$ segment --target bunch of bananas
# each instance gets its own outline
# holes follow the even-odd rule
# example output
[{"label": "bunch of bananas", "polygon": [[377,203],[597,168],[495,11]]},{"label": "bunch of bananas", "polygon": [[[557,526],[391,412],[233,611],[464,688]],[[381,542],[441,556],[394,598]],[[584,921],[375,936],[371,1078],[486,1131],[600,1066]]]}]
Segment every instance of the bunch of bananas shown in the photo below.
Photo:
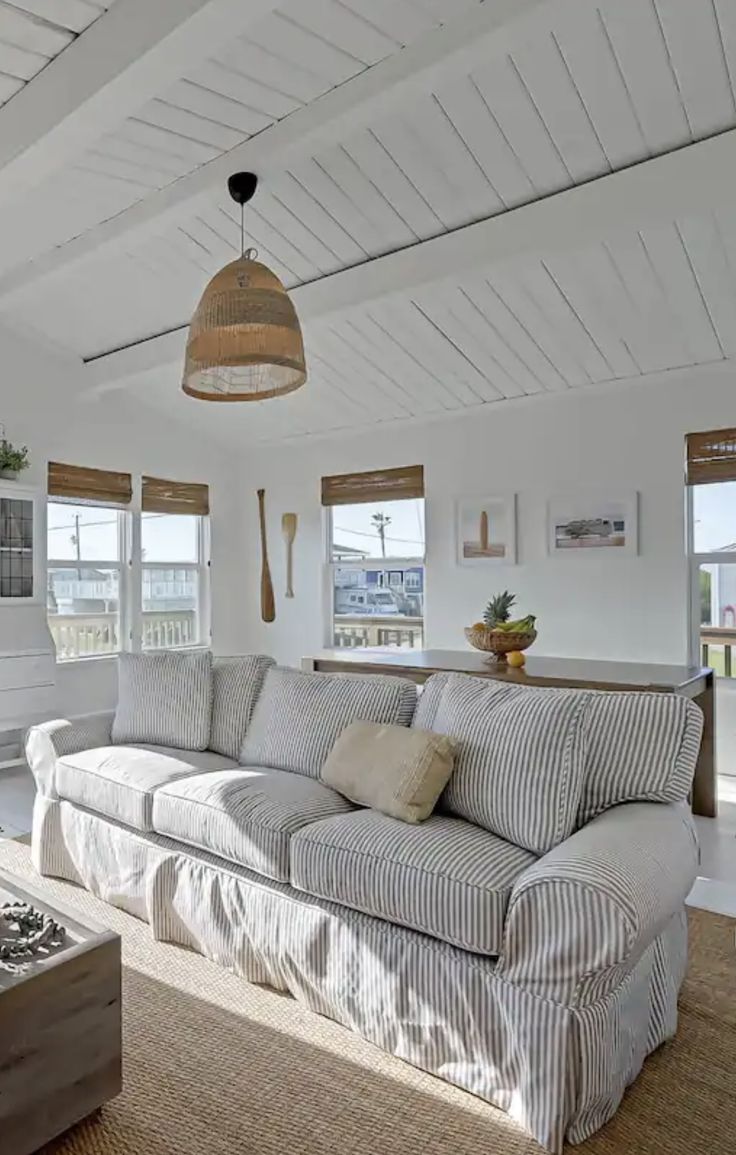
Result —
[{"label": "bunch of bananas", "polygon": [[528,633],[534,630],[535,626],[536,616],[530,614],[523,618],[514,621],[496,622],[493,628],[496,630],[511,633]]}]

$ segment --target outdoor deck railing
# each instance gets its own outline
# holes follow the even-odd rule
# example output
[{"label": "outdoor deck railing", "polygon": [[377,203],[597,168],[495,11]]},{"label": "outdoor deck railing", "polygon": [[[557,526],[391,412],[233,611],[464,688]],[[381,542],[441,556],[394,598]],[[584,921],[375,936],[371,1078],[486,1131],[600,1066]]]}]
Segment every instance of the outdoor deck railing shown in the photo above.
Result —
[{"label": "outdoor deck railing", "polygon": [[335,615],[333,640],[335,647],[346,648],[378,647],[395,648],[421,648],[423,644],[423,619],[419,617],[411,617],[398,615],[376,616],[344,615]]},{"label": "outdoor deck railing", "polygon": [[710,626],[701,626],[700,635],[702,663],[706,666],[713,665],[715,656],[710,653],[710,647],[723,647],[723,674],[730,679],[733,675],[732,647],[736,646],[736,628]]},{"label": "outdoor deck railing", "polygon": [[[68,660],[82,657],[114,653],[119,650],[119,619],[117,613],[96,613],[92,614],[50,614],[48,619],[50,631],[55,644],[58,660]],[[144,611],[143,616],[143,647],[155,649],[190,645],[196,641],[196,614],[194,610],[184,611]]]}]

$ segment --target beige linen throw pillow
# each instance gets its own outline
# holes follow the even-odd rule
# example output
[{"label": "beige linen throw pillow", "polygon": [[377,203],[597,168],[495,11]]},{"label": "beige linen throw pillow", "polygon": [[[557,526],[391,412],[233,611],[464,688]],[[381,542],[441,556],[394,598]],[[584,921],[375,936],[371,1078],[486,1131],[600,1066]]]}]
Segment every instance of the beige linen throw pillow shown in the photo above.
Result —
[{"label": "beige linen throw pillow", "polygon": [[358,721],[348,725],[341,733],[322,767],[321,779],[349,800],[409,823],[418,823],[429,817],[452,772],[455,744],[446,736],[400,726]]}]

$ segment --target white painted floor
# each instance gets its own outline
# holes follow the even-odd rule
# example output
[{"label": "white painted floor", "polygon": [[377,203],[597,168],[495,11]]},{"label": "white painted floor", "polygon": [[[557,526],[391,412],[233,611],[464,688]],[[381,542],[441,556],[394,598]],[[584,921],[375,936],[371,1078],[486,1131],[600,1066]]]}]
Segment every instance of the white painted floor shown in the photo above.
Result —
[{"label": "white painted floor", "polygon": [[[701,847],[701,872],[688,900],[691,905],[736,917],[736,777],[720,777],[719,782],[719,817],[715,819],[696,818]],[[25,766],[0,771],[0,838],[14,838],[30,832],[32,823],[32,811],[35,788],[31,773]]]}]

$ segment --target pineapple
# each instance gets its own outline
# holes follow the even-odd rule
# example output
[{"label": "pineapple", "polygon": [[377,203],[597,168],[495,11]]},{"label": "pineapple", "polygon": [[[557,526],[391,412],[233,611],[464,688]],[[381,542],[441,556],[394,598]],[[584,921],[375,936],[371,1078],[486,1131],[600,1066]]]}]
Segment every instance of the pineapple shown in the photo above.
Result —
[{"label": "pineapple", "polygon": [[511,607],[515,601],[515,595],[507,591],[504,592],[494,597],[488,604],[484,613],[483,618],[484,623],[488,628],[493,629],[500,622],[505,622],[509,620]]}]

